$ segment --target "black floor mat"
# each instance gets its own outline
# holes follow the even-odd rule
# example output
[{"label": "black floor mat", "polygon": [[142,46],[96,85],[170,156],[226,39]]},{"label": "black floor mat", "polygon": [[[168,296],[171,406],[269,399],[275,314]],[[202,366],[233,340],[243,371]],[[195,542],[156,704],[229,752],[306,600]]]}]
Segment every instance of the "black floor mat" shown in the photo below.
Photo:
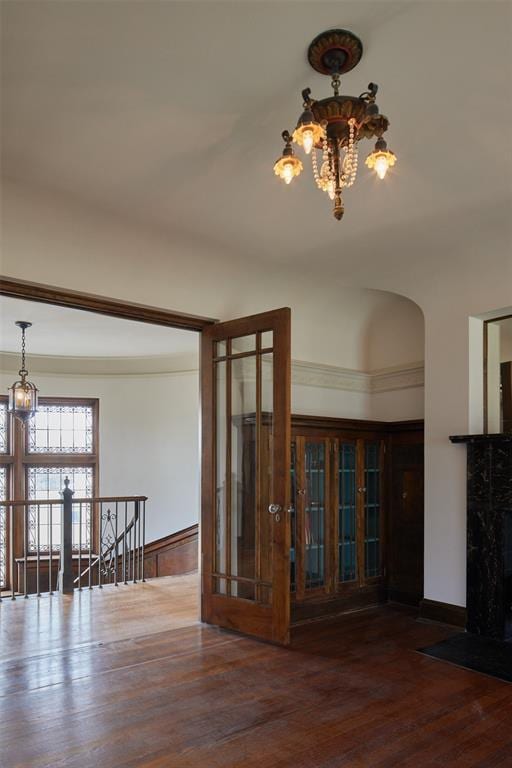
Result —
[{"label": "black floor mat", "polygon": [[418,649],[421,653],[437,659],[447,661],[464,668],[486,674],[508,682],[512,682],[512,642],[501,642],[483,638],[469,633],[460,633],[429,647]]}]

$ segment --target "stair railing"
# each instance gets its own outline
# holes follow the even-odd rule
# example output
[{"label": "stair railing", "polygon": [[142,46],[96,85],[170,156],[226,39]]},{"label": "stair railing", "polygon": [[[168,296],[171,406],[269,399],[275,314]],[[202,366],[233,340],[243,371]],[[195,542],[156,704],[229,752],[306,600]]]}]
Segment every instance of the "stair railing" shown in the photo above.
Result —
[{"label": "stair railing", "polygon": [[0,506],[5,508],[9,534],[0,558],[0,593],[14,600],[18,597],[47,592],[51,595],[57,590],[64,594],[72,594],[75,589],[102,587],[106,584],[133,583],[144,580],[144,558],[147,496],[124,496],[75,498],[67,477],[60,499],[40,499],[1,501]]}]

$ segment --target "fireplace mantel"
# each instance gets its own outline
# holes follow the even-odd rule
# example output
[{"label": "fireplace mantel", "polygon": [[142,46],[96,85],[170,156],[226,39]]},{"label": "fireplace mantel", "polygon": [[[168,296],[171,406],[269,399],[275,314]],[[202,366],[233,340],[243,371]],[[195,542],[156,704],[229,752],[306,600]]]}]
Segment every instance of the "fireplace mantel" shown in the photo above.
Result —
[{"label": "fireplace mantel", "polygon": [[461,435],[449,436],[452,443],[465,443],[478,444],[482,443],[493,444],[509,443],[512,442],[512,433],[492,433],[488,434],[481,434]]},{"label": "fireplace mantel", "polygon": [[476,634],[501,640],[512,639],[512,433],[454,436],[449,439],[454,443],[465,443],[467,447],[467,630]]}]

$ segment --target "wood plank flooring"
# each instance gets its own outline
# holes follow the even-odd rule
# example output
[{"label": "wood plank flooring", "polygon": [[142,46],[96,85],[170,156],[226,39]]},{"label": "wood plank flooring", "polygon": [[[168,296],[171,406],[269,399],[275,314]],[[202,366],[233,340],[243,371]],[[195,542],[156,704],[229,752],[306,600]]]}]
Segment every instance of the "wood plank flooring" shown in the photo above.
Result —
[{"label": "wood plank flooring", "polygon": [[420,655],[415,650],[454,633],[452,628],[418,622],[407,612],[390,606],[352,614],[330,623],[309,625],[296,629],[292,649],[282,649],[197,623],[198,587],[197,576],[159,578],[140,585],[99,590],[68,596],[3,602],[0,608],[0,764],[3,768],[270,768],[376,768],[421,767],[487,768],[512,765],[512,685]]}]

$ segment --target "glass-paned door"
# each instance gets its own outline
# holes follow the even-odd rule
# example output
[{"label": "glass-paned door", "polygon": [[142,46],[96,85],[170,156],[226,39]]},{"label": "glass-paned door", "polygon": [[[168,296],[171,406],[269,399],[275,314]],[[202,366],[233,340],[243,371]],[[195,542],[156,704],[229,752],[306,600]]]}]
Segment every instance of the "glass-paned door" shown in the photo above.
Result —
[{"label": "glass-paned door", "polygon": [[342,583],[356,581],[358,565],[357,558],[357,505],[356,482],[356,447],[355,443],[340,442],[338,446],[337,484],[338,500],[338,581]]},{"label": "glass-paned door", "polygon": [[307,440],[305,444],[305,506],[304,511],[305,589],[308,590],[324,586],[326,577],[325,567],[326,563],[326,480],[328,452],[324,441],[311,441]]},{"label": "glass-paned door", "polygon": [[331,501],[330,485],[331,471],[331,459],[330,440],[322,438],[297,436],[295,440],[294,467],[294,494],[291,499],[295,509],[295,525],[293,533],[295,565],[294,573],[296,599],[300,600],[330,591],[333,573],[331,552],[332,546],[332,516],[329,512]]},{"label": "glass-paned door", "polygon": [[365,567],[364,574],[366,579],[378,577],[381,575],[381,460],[381,442],[366,442],[364,448],[364,559]]},{"label": "glass-paned door", "polygon": [[284,644],[289,640],[290,574],[290,309],[281,309],[259,315],[214,325],[203,331],[201,354],[202,428],[202,512],[201,537],[202,559],[202,617],[204,621]]}]

